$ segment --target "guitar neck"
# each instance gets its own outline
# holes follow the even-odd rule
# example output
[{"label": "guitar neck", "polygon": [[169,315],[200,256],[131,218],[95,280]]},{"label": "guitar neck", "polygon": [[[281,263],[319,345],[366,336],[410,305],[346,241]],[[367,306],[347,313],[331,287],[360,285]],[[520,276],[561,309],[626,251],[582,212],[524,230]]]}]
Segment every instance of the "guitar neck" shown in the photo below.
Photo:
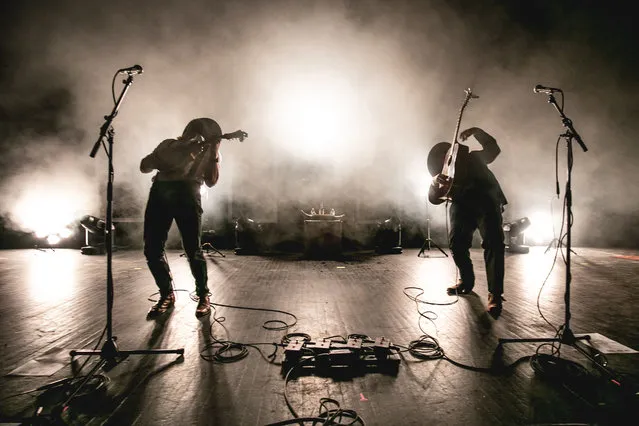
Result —
[{"label": "guitar neck", "polygon": [[459,143],[453,143],[446,157],[444,165],[442,169],[442,173],[441,174],[450,178],[454,178],[455,170],[455,163],[458,151]]},{"label": "guitar neck", "polygon": [[468,103],[469,98],[467,97],[464,101],[464,102],[459,112],[458,117],[455,128],[454,134],[452,140],[452,144],[454,145],[459,143],[458,141],[458,137],[461,123],[464,110]]},{"label": "guitar neck", "polygon": [[459,148],[458,136],[463,114],[466,107],[469,101],[473,96],[471,90],[467,89],[465,92],[466,95],[459,111],[451,146],[445,158],[445,159],[441,174],[450,178],[453,179],[455,174],[455,165]]},{"label": "guitar neck", "polygon": [[223,134],[220,138],[225,139],[229,140],[232,139],[238,139],[241,143],[248,135],[248,134],[242,130],[237,130],[237,131],[230,133]]}]

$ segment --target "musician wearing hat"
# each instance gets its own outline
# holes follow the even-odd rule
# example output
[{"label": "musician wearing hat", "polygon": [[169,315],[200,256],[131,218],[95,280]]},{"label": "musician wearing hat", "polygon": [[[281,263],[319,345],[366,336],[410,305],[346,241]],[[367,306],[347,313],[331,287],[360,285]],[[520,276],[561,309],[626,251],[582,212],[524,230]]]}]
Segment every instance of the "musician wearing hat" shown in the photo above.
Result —
[{"label": "musician wearing hat", "polygon": [[440,204],[446,201],[450,202],[449,216],[451,226],[449,236],[450,249],[460,277],[457,283],[446,289],[449,295],[463,295],[471,292],[475,284],[475,276],[470,254],[474,232],[479,229],[481,238],[487,277],[488,297],[487,311],[496,318],[501,314],[503,297],[505,242],[504,238],[502,213],[507,200],[495,176],[488,167],[496,158],[501,151],[494,137],[478,127],[471,127],[459,133],[459,140],[464,141],[473,136],[483,146],[481,150],[470,151],[468,147],[457,142],[455,146],[445,142],[438,143],[431,150],[428,157],[428,167],[433,180],[429,189],[429,201],[434,204]]}]

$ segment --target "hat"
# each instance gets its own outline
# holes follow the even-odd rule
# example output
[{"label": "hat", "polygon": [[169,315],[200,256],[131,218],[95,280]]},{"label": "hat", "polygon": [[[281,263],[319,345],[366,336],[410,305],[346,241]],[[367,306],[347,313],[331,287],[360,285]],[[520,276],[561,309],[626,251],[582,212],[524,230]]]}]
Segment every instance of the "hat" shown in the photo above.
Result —
[{"label": "hat", "polygon": [[222,136],[222,131],[220,126],[215,120],[208,118],[198,118],[190,121],[186,126],[181,137],[184,139],[191,139],[199,134],[207,141],[216,139]]},{"label": "hat", "polygon": [[447,142],[440,142],[433,146],[430,151],[428,155],[427,161],[427,165],[430,175],[434,176],[441,173],[444,163],[445,157],[447,153],[451,146],[451,144]]}]

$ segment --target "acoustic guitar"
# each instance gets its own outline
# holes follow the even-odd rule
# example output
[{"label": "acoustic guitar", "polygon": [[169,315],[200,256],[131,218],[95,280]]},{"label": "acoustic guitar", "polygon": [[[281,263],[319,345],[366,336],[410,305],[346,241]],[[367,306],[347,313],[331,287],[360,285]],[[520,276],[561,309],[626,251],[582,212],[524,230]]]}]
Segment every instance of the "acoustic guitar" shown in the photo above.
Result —
[{"label": "acoustic guitar", "polygon": [[471,98],[478,98],[478,96],[474,95],[469,87],[465,92],[465,97],[459,112],[457,120],[452,143],[444,158],[442,171],[432,183],[429,193],[429,201],[436,205],[452,200],[456,186],[455,176],[458,168],[463,167],[463,163],[469,151],[468,147],[459,143],[458,136],[463,113]]}]

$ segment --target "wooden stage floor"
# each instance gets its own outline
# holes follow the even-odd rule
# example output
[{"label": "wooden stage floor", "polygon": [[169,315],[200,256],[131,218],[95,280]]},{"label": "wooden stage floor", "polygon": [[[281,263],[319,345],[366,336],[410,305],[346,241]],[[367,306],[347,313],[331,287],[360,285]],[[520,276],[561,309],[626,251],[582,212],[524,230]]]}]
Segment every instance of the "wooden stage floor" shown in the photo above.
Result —
[{"label": "wooden stage floor", "polygon": [[[173,313],[152,322],[145,318],[156,290],[141,250],[114,252],[113,261],[114,302],[112,327],[120,351],[184,348],[184,354],[132,354],[127,357],[69,356],[69,350],[101,348],[105,340],[100,336],[107,323],[106,256],[83,255],[77,250],[0,250],[0,415],[6,424],[40,413],[39,420],[58,417],[66,424],[161,425],[258,425],[285,424],[296,415],[300,417],[319,417],[322,398],[335,399],[343,410],[353,410],[369,425],[490,425],[615,424],[637,424],[639,357],[639,252],[624,250],[576,248],[571,263],[570,329],[577,334],[588,333],[608,364],[605,372],[571,344],[561,344],[559,361],[544,355],[531,359],[541,343],[499,343],[500,338],[555,337],[554,327],[564,324],[566,268],[561,255],[534,246],[529,254],[507,254],[504,313],[496,321],[484,312],[487,292],[481,251],[473,248],[472,255],[478,278],[474,293],[459,298],[446,296],[445,288],[456,280],[452,260],[433,250],[418,258],[418,249],[407,249],[401,254],[356,253],[337,260],[311,260],[296,256],[237,256],[232,251],[207,256],[212,301],[218,304],[213,317],[199,320],[194,316],[196,303],[189,297],[194,288],[187,262],[178,250],[167,253],[179,294]],[[380,369],[384,357],[374,358],[367,368],[339,367],[338,349],[333,357],[306,357],[306,369],[300,367],[284,380],[282,339],[291,333],[308,334],[314,344],[329,336],[338,344],[354,334],[386,338],[399,348],[397,371]],[[88,374],[93,366],[101,367],[81,389],[79,379],[67,380],[82,366],[79,376]],[[220,353],[218,340],[250,344]],[[411,353],[406,346],[427,335],[436,339],[439,349],[428,338]],[[62,404],[77,390],[69,406],[59,413]],[[336,360],[322,370],[320,360]],[[548,344],[539,351],[550,354]],[[342,416],[341,425],[351,421]]]}]

